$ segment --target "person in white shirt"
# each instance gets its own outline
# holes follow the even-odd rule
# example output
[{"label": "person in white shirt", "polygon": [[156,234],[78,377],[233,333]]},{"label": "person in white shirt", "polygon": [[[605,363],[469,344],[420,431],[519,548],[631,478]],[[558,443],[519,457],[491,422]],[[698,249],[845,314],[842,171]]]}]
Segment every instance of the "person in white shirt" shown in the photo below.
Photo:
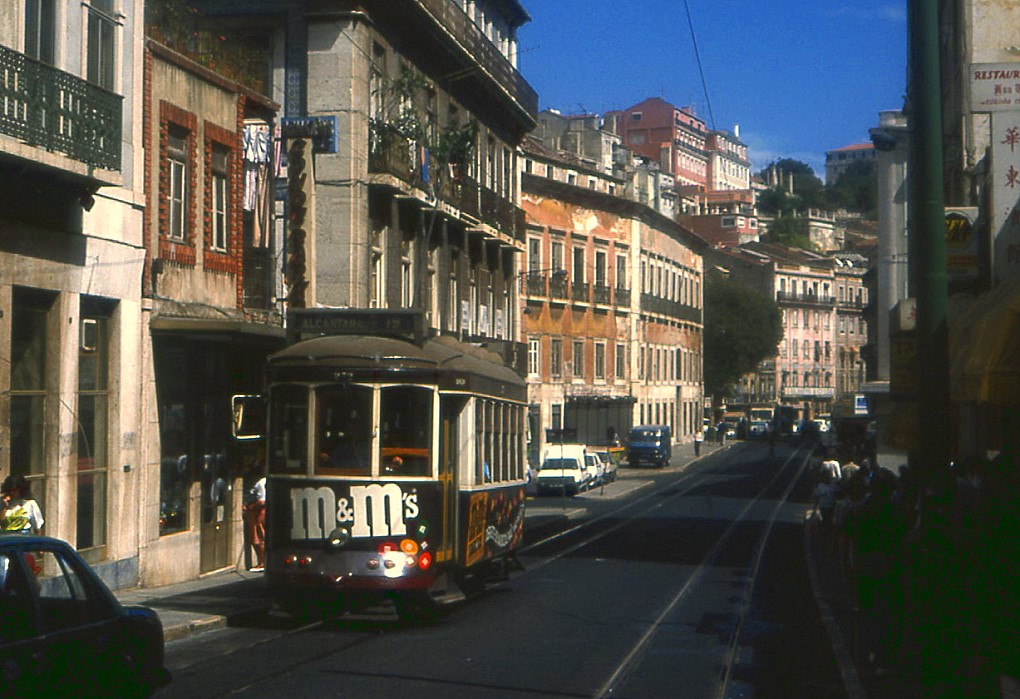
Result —
[{"label": "person in white shirt", "polygon": [[265,531],[266,509],[266,478],[263,476],[257,480],[247,492],[243,511],[243,515],[246,531],[246,538],[256,553],[256,565],[250,569],[254,572],[260,572],[264,570],[265,560]]}]

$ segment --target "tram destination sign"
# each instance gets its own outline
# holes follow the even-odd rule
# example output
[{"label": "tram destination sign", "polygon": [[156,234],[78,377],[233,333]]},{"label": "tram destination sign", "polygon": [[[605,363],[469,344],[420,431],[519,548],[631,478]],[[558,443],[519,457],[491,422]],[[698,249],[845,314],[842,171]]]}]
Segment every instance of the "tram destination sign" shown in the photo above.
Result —
[{"label": "tram destination sign", "polygon": [[299,339],[324,335],[382,335],[405,338],[416,343],[424,336],[424,314],[421,310],[411,309],[365,309],[293,308],[288,310],[287,327],[287,334],[291,341]]}]

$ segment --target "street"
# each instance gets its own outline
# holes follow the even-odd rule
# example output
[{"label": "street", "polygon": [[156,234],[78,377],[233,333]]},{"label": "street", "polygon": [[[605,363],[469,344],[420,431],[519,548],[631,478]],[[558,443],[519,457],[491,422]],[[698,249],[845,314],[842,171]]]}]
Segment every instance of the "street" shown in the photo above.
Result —
[{"label": "street", "polygon": [[436,624],[415,626],[398,622],[387,609],[302,627],[275,611],[245,624],[169,644],[167,662],[175,681],[157,696],[214,697],[233,692],[244,696],[433,697],[731,697],[846,696],[831,645],[817,610],[804,560],[803,518],[810,489],[806,451],[785,446],[770,460],[766,444],[737,443],[687,464],[689,454],[674,454],[674,466],[663,471],[622,469],[618,482],[571,498],[549,497],[528,499],[528,542],[520,559],[526,570],[477,598],[444,610]]}]

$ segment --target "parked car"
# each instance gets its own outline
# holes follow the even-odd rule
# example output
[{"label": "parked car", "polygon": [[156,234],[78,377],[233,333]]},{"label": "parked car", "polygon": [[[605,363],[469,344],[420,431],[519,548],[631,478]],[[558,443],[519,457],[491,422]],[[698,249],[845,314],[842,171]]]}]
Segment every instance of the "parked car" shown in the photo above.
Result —
[{"label": "parked car", "polygon": [[551,445],[546,449],[542,464],[537,475],[536,482],[538,494],[562,492],[568,495],[575,495],[589,486],[588,466],[586,457],[587,451],[583,445],[575,444]]},{"label": "parked car", "polygon": [[595,452],[591,451],[587,451],[585,456],[586,460],[586,469],[588,477],[587,487],[590,488],[602,485],[605,481],[605,464],[601,457]]},{"label": "parked car", "polygon": [[5,691],[11,696],[91,697],[96,696],[145,696],[171,680],[164,666],[164,641],[162,625],[157,613],[145,607],[123,607],[109,589],[70,545],[54,538],[17,534],[0,536],[0,645]]},{"label": "parked car", "polygon": [[618,465],[612,454],[608,450],[596,452],[603,462],[604,471],[603,469],[603,481],[607,483],[615,481],[617,479],[618,471]]}]

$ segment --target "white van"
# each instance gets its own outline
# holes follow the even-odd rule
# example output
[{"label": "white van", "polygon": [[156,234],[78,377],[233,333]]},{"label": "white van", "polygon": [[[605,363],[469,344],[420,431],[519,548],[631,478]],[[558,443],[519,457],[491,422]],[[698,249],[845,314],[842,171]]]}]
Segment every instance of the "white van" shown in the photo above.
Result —
[{"label": "white van", "polygon": [[557,445],[547,446],[536,480],[538,494],[563,492],[568,495],[575,495],[587,487],[589,483],[586,446],[575,444]]}]

